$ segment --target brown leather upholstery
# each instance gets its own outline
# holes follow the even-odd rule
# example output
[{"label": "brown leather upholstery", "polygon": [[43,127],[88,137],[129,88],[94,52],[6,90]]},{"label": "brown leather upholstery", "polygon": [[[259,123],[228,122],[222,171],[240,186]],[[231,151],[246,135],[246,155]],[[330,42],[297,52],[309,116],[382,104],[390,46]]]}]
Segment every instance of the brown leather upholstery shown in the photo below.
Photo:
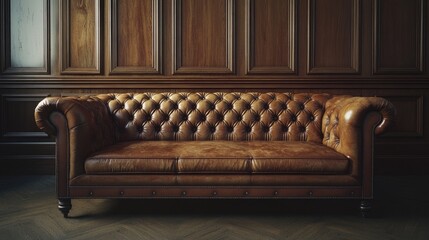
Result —
[{"label": "brown leather upholstery", "polygon": [[93,155],[85,163],[86,174],[152,174],[156,173],[169,174],[197,173],[204,174],[243,174],[247,173],[258,174],[346,174],[350,171],[349,159],[330,148],[323,145],[309,142],[259,141],[246,142],[238,141],[233,142],[223,141],[198,141],[194,142],[184,141],[169,142],[165,141],[135,141],[117,144]]},{"label": "brown leather upholstery", "polygon": [[117,127],[118,141],[131,140],[177,140],[181,141],[190,140],[224,140],[247,141],[259,140],[276,141],[312,141],[321,143],[323,136],[321,126],[325,103],[331,96],[327,94],[260,93],[138,93],[134,94],[110,94],[97,96],[108,105]]},{"label": "brown leather upholstery", "polygon": [[199,93],[182,92],[105,94],[89,97],[48,98],[39,103],[35,111],[36,124],[49,134],[57,136],[57,148],[58,197],[62,199],[76,197],[211,197],[219,193],[219,197],[271,197],[275,196],[294,197],[333,197],[372,198],[373,135],[382,133],[394,121],[395,108],[384,98],[340,96],[306,93]]}]

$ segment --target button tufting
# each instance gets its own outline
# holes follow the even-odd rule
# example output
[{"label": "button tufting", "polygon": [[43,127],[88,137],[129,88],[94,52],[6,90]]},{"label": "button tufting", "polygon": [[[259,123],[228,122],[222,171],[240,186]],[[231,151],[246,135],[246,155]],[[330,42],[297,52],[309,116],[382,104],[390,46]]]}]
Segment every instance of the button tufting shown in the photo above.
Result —
[{"label": "button tufting", "polygon": [[178,132],[179,130],[179,126],[174,125],[172,128],[172,129],[174,132]]},{"label": "button tufting", "polygon": [[227,129],[228,132],[231,133],[232,133],[234,129],[233,128],[232,126],[228,126]]},{"label": "button tufting", "polygon": [[137,130],[139,133],[143,132],[143,126],[137,126]]},{"label": "button tufting", "polygon": [[246,126],[245,129],[246,132],[249,133],[253,130],[252,129],[250,126]]},{"label": "button tufting", "polygon": [[298,118],[294,115],[292,115],[291,118],[292,121],[296,121],[297,119]]},{"label": "button tufting", "polygon": [[287,110],[287,104],[282,104],[281,108],[284,110]]},{"label": "button tufting", "polygon": [[269,133],[269,129],[270,130],[268,126],[263,126],[262,128],[263,132],[267,133],[268,131]]},{"label": "button tufting", "polygon": [[312,115],[310,115],[309,119],[312,121],[316,118]]},{"label": "button tufting", "polygon": [[210,128],[210,132],[213,133],[216,131],[216,127],[212,126]]},{"label": "button tufting", "polygon": [[275,114],[272,118],[273,121],[277,121],[278,120],[278,116],[276,115]]},{"label": "button tufting", "polygon": [[288,132],[289,129],[288,126],[283,125],[282,128],[283,133],[284,132]]}]

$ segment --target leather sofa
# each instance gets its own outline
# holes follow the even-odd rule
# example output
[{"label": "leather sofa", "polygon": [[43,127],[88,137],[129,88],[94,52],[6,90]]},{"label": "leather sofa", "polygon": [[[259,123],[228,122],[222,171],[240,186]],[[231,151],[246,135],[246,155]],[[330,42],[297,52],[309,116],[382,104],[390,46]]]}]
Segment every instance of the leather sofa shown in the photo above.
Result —
[{"label": "leather sofa", "polygon": [[56,173],[59,208],[66,218],[71,210],[71,198],[301,198],[330,198],[361,199],[361,211],[365,216],[370,209],[370,201],[373,197],[373,157],[374,135],[383,133],[394,120],[395,110],[391,103],[380,97],[358,97],[311,93],[205,92],[172,92],[156,93],[139,93],[102,94],[94,96],[72,97],[49,97],[40,102],[35,111],[35,119],[39,128],[56,137]]}]

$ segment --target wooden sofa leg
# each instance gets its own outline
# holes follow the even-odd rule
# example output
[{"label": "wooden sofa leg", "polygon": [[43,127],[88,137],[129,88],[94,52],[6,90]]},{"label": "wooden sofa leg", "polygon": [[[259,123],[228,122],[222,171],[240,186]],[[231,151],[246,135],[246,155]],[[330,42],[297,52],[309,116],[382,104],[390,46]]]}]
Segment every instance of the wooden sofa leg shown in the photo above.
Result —
[{"label": "wooden sofa leg", "polygon": [[58,208],[63,214],[64,218],[68,218],[68,214],[72,207],[71,200],[70,198],[59,198],[58,201]]},{"label": "wooden sofa leg", "polygon": [[362,200],[360,204],[360,209],[362,216],[362,217],[366,218],[370,217],[370,214],[372,209],[372,205],[370,200]]}]

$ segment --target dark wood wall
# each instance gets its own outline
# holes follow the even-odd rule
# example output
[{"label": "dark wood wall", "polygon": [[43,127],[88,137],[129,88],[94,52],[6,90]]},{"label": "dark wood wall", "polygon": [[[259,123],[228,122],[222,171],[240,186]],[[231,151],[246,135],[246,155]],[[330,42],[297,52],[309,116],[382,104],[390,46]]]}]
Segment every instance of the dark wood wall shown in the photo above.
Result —
[{"label": "dark wood wall", "polygon": [[376,151],[376,174],[405,174],[428,173],[429,161],[429,111],[428,107],[429,87],[428,5],[426,0],[40,0],[1,0],[0,5],[0,151],[1,173],[52,173],[54,168],[54,140],[38,130],[34,123],[33,112],[37,102],[47,96],[65,96],[108,92],[205,90],[210,91],[269,91],[322,92],[385,97],[395,104],[398,112],[397,125],[387,135],[377,138]]}]

